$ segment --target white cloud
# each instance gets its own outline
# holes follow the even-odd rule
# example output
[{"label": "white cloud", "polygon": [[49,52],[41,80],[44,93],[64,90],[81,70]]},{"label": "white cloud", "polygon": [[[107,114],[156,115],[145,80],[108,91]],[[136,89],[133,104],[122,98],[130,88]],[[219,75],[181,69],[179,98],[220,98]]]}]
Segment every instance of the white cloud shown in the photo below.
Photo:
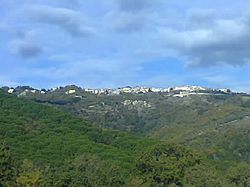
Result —
[{"label": "white cloud", "polygon": [[28,12],[29,15],[32,20],[36,21],[41,23],[54,25],[59,27],[63,29],[67,32],[73,37],[87,37],[93,34],[94,33],[94,29],[89,26],[85,23],[83,19],[84,15],[78,11],[66,8],[56,8],[48,6],[42,5],[37,5],[35,6],[29,6],[24,9],[24,11]]},{"label": "white cloud", "polygon": [[191,66],[211,66],[216,65],[229,64],[235,66],[239,65],[243,65],[249,62],[250,56],[249,52],[250,48],[250,25],[247,21],[247,18],[239,18],[237,19],[219,19],[215,20],[213,25],[212,23],[210,27],[204,28],[197,28],[178,31],[180,30],[165,28],[161,28],[159,31],[159,40],[162,40],[166,48],[172,48],[176,50],[181,58],[186,59],[187,63]]}]

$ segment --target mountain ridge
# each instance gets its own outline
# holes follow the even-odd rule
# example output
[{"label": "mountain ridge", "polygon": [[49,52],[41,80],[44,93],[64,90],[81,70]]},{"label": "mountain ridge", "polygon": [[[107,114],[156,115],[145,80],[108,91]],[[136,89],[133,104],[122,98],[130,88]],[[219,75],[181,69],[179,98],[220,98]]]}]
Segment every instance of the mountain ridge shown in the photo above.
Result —
[{"label": "mountain ridge", "polygon": [[102,88],[98,89],[90,88],[84,88],[74,85],[67,85],[65,86],[60,86],[48,89],[38,89],[27,86],[8,87],[8,86],[1,87],[1,89],[8,92],[9,93],[14,93],[21,96],[26,94],[27,92],[44,94],[52,92],[61,91],[65,90],[65,94],[75,94],[78,92],[86,92],[95,94],[114,95],[118,95],[124,93],[136,94],[157,93],[168,93],[170,97],[171,96],[178,97],[184,97],[192,95],[210,95],[215,94],[213,95],[225,94],[244,95],[248,95],[248,93],[242,92],[234,92],[227,88],[211,88],[200,86],[192,86],[188,85],[184,86],[169,87],[163,88],[165,87],[149,87],[137,86],[133,87],[129,86],[111,89],[112,88]]}]

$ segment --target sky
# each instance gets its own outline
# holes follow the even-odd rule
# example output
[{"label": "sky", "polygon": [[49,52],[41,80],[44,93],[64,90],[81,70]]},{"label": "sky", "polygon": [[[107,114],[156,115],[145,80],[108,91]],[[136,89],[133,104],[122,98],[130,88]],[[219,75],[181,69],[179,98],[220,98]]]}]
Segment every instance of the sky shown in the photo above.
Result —
[{"label": "sky", "polygon": [[0,86],[10,86],[27,85],[37,88],[46,88],[74,84],[82,87],[99,88],[113,88],[127,86],[140,86],[171,87],[185,85],[197,85],[215,88],[229,88],[235,91],[241,91],[250,92],[250,1],[240,0],[123,0],[23,0],[0,0]]}]

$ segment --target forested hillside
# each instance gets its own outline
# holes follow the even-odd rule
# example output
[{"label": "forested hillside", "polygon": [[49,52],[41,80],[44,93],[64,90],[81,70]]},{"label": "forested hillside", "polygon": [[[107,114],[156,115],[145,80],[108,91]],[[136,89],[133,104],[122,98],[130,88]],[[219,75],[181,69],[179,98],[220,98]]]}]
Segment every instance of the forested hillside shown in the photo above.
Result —
[{"label": "forested hillside", "polygon": [[[249,186],[250,168],[247,159],[236,159],[232,156],[226,158],[225,162],[216,160],[205,153],[200,152],[199,149],[177,144],[170,141],[164,141],[133,135],[123,132],[99,128],[90,122],[55,108],[30,101],[24,98],[17,98],[16,96],[0,91],[0,138],[1,142],[0,151],[0,186],[68,186],[72,187],[83,186],[212,186]],[[245,144],[247,150],[249,148],[246,141]],[[248,135],[247,131],[243,131]],[[237,137],[242,141],[241,137]]]},{"label": "forested hillside", "polygon": [[[250,97],[247,95],[234,94],[208,95],[195,95],[181,98],[169,97],[167,93],[126,94],[126,93],[117,95],[95,94],[84,92],[80,88],[73,86],[68,86],[63,88],[43,94],[35,93],[27,93],[24,97],[48,105],[55,106],[77,116],[90,121],[99,127],[131,132],[135,134],[173,142],[191,146],[206,153],[211,159],[220,161],[231,160],[237,160],[244,161],[249,163],[250,153]],[[75,90],[76,92],[72,94],[65,94],[69,90]]]},{"label": "forested hillside", "polygon": [[[57,167],[62,169],[65,165],[65,162],[72,162],[76,159],[81,159],[86,162],[90,160],[89,164],[98,165],[98,161],[108,166],[103,166],[103,174],[106,174],[105,169],[112,168],[118,172],[121,167],[123,175],[128,175],[129,170],[134,164],[136,154],[152,144],[156,141],[139,138],[127,134],[114,131],[110,131],[103,129],[97,129],[81,119],[75,118],[68,114],[50,107],[44,106],[8,95],[1,93],[0,94],[0,125],[1,129],[0,133],[1,141],[9,146],[11,150],[13,158],[18,162],[27,159],[34,161],[35,163],[44,167]],[[93,170],[98,169],[93,167]],[[66,168],[64,168],[68,173]]]}]

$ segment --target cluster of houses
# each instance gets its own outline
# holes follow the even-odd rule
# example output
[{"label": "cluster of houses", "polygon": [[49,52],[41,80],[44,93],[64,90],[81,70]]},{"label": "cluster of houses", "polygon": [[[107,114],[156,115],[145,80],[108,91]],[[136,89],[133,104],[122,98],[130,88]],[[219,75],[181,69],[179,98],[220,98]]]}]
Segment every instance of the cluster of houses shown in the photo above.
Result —
[{"label": "cluster of houses", "polygon": [[191,95],[196,95],[194,94],[200,95],[219,94],[228,94],[232,92],[228,89],[212,89],[199,86],[181,86],[183,87],[165,88],[145,87],[127,87],[115,89],[82,89],[86,92],[89,92],[94,94],[98,94],[117,95],[123,93],[140,94],[153,92],[154,93],[169,93],[170,96],[177,97],[183,97]]},{"label": "cluster of houses", "polygon": [[126,87],[115,89],[82,89],[86,92],[88,92],[96,94],[105,94],[114,95],[118,95],[122,93],[130,93],[134,94],[147,93],[151,92],[158,93],[171,93],[169,92],[174,91],[181,90],[188,91],[187,87],[188,89],[189,87],[189,91],[199,90],[197,89],[199,88],[194,86],[190,87],[186,86],[186,87],[166,88],[162,88],[150,87],[142,87],[136,86],[138,87]]},{"label": "cluster of houses", "polygon": [[145,87],[126,87],[114,89],[96,89],[82,88],[72,85],[70,86],[62,87],[58,87],[47,90],[44,89],[40,90],[32,88],[28,86],[20,86],[15,88],[3,87],[1,88],[7,91],[9,93],[16,93],[20,96],[24,96],[28,93],[37,93],[44,94],[54,92],[62,92],[68,95],[75,95],[84,92],[95,94],[114,95],[118,95],[124,93],[136,94],[155,93],[166,93],[170,96],[177,97],[184,97],[192,95],[201,95],[222,94],[228,94],[233,93],[228,89],[212,89],[199,86],[184,86],[171,88],[167,88]]}]

